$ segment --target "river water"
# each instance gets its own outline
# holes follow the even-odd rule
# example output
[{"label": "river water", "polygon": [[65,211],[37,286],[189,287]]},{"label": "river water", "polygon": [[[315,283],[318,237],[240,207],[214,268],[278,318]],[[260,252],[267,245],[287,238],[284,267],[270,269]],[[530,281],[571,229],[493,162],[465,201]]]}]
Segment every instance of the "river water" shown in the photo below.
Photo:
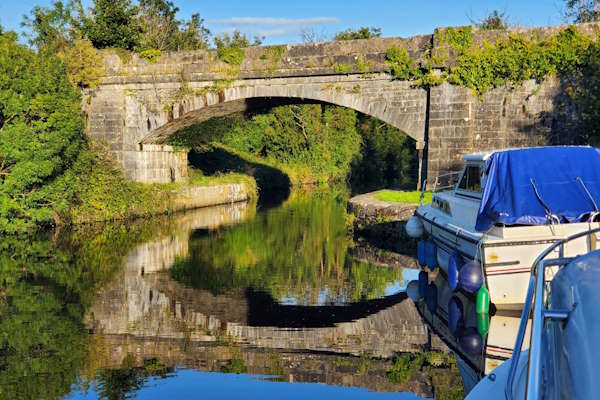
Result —
[{"label": "river water", "polygon": [[268,206],[239,203],[152,219],[90,227],[33,238],[4,240],[0,248],[0,399],[95,399],[236,398],[285,399],[327,398],[354,399],[385,398],[404,399],[423,398],[456,399],[464,397],[461,365],[451,350],[457,346],[438,334],[427,310],[418,307],[406,296],[406,285],[419,276],[412,255],[396,255],[394,265],[386,265],[373,249],[366,249],[347,234],[346,191],[333,189],[309,192],[293,191],[283,203]]}]

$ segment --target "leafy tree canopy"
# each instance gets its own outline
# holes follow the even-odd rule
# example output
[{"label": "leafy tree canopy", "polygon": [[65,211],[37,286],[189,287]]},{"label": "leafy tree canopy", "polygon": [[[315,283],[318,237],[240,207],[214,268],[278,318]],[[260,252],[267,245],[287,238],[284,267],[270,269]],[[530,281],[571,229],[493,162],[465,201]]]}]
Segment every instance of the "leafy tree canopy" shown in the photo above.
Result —
[{"label": "leafy tree canopy", "polygon": [[85,144],[82,119],[80,113],[80,96],[68,80],[65,66],[58,58],[36,53],[17,42],[17,34],[9,32],[0,35],[0,232],[12,233],[26,230],[32,225],[48,225],[55,217],[53,210],[66,200],[63,196],[56,193],[53,183],[74,161]]},{"label": "leafy tree canopy", "polygon": [[235,30],[232,34],[224,33],[214,38],[215,47],[218,49],[223,48],[244,48],[252,46],[258,46],[262,44],[263,38],[256,36],[252,43],[245,34],[239,30]]},{"label": "leafy tree canopy", "polygon": [[567,20],[577,23],[590,22],[598,21],[598,16],[600,15],[600,11],[598,9],[596,0],[565,0],[565,7],[564,15]]},{"label": "leafy tree canopy", "polygon": [[152,49],[166,51],[189,50],[207,47],[210,32],[204,25],[204,20],[197,14],[192,15],[190,20],[177,20],[176,15],[178,9],[171,0],[140,0],[137,5],[130,0],[94,0],[93,6],[86,11],[82,5],[81,0],[71,0],[67,2],[57,0],[49,7],[35,6],[29,16],[25,16],[22,25],[26,28],[30,43],[37,48],[57,53],[72,45],[79,39],[89,39],[95,48],[119,48],[138,51]]},{"label": "leafy tree canopy", "polygon": [[378,37],[382,36],[381,28],[373,27],[362,27],[358,30],[350,28],[344,31],[338,33],[334,36],[334,40],[339,41],[344,40],[367,39]]},{"label": "leafy tree canopy", "polygon": [[171,1],[163,0],[140,0],[139,7],[139,20],[142,33],[140,37],[139,49],[177,50],[184,50],[202,48],[206,47],[208,42],[208,36],[210,32],[204,25],[204,21],[200,18],[199,14],[194,14],[190,21],[180,21],[176,19],[176,14],[179,10]]},{"label": "leafy tree canopy", "polygon": [[503,11],[494,10],[488,15],[484,18],[478,21],[473,21],[478,28],[485,30],[501,30],[509,28],[509,23],[508,18],[505,12]]},{"label": "leafy tree canopy", "polygon": [[85,20],[85,33],[89,38],[96,48],[108,48],[112,47],[133,50],[139,45],[141,30],[139,24],[136,19],[137,9],[129,0],[95,0],[95,4],[91,11],[90,17]]}]

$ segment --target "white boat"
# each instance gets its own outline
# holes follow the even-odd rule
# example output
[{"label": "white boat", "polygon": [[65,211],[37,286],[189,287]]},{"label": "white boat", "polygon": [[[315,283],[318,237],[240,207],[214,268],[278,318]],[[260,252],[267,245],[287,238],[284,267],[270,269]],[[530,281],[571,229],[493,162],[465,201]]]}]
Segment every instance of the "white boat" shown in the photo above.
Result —
[{"label": "white boat", "polygon": [[[598,369],[600,365],[600,314],[596,311],[600,305],[600,249],[578,257],[553,257],[574,240],[587,236],[592,242],[597,242],[596,231],[579,233],[554,244],[539,255],[533,265],[525,302],[511,359],[503,363],[482,379],[468,395],[466,400],[491,400],[596,399],[600,398],[600,383]],[[530,338],[529,350],[522,350],[524,341]],[[551,268],[557,269],[550,280],[548,272]],[[527,325],[531,325],[530,332],[526,332]]]},{"label": "white boat", "polygon": [[[407,232],[414,237],[427,237],[419,245],[419,263],[432,269],[439,267],[445,272],[451,287],[472,293],[479,292],[485,300],[489,290],[489,300],[497,309],[518,310],[522,308],[530,275],[530,270],[536,256],[552,243],[576,233],[599,227],[600,181],[600,149],[584,146],[558,146],[501,150],[464,155],[465,165],[455,184],[445,191],[434,191],[432,202],[419,207],[407,225]],[[568,242],[564,249],[564,256],[573,256],[587,252],[596,242],[584,237]]]}]

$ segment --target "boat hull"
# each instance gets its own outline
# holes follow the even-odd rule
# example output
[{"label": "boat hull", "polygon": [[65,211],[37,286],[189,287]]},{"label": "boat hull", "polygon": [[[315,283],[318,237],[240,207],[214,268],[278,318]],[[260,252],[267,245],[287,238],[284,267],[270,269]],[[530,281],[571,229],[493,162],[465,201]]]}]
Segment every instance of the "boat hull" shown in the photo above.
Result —
[{"label": "boat hull", "polygon": [[[460,228],[458,224],[454,224],[434,215],[421,214],[417,211],[416,215],[421,219],[427,236],[436,244],[438,265],[447,275],[450,256],[455,253],[459,253],[465,262],[475,259],[481,263],[483,268],[483,278],[490,295],[490,300],[498,310],[519,310],[523,307],[532,265],[538,255],[553,243],[573,233],[598,227],[598,223],[590,224],[584,223],[559,225],[553,230],[547,227],[516,227],[499,229],[511,229],[511,235],[498,236],[477,234]],[[585,237],[568,244],[563,250],[563,256],[575,256],[594,250],[593,245],[596,241],[590,241]],[[550,281],[555,270],[549,269],[546,279]],[[516,230],[521,230],[522,236],[515,235]],[[505,238],[501,236],[513,236]]]}]

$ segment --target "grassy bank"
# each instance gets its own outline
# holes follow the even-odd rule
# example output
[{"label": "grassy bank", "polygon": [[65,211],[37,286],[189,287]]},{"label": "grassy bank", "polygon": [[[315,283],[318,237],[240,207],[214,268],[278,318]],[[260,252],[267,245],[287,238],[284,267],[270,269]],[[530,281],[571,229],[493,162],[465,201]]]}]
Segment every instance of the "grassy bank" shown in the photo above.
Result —
[{"label": "grassy bank", "polygon": [[[384,190],[376,193],[374,197],[378,200],[394,203],[419,204],[420,203],[421,191],[398,191]],[[424,196],[423,203],[426,204],[432,201],[432,192],[426,192]]]},{"label": "grassy bank", "polygon": [[55,221],[57,225],[64,225],[128,219],[163,214],[169,214],[173,212],[173,202],[179,191],[191,186],[210,186],[242,183],[246,185],[250,197],[256,199],[257,195],[256,183],[251,176],[235,173],[228,173],[211,176],[204,176],[200,171],[191,169],[188,182],[164,184],[144,184],[126,180],[114,162],[105,156],[89,153],[80,158],[68,175],[67,179],[71,186],[75,188],[71,198],[56,216]]}]

